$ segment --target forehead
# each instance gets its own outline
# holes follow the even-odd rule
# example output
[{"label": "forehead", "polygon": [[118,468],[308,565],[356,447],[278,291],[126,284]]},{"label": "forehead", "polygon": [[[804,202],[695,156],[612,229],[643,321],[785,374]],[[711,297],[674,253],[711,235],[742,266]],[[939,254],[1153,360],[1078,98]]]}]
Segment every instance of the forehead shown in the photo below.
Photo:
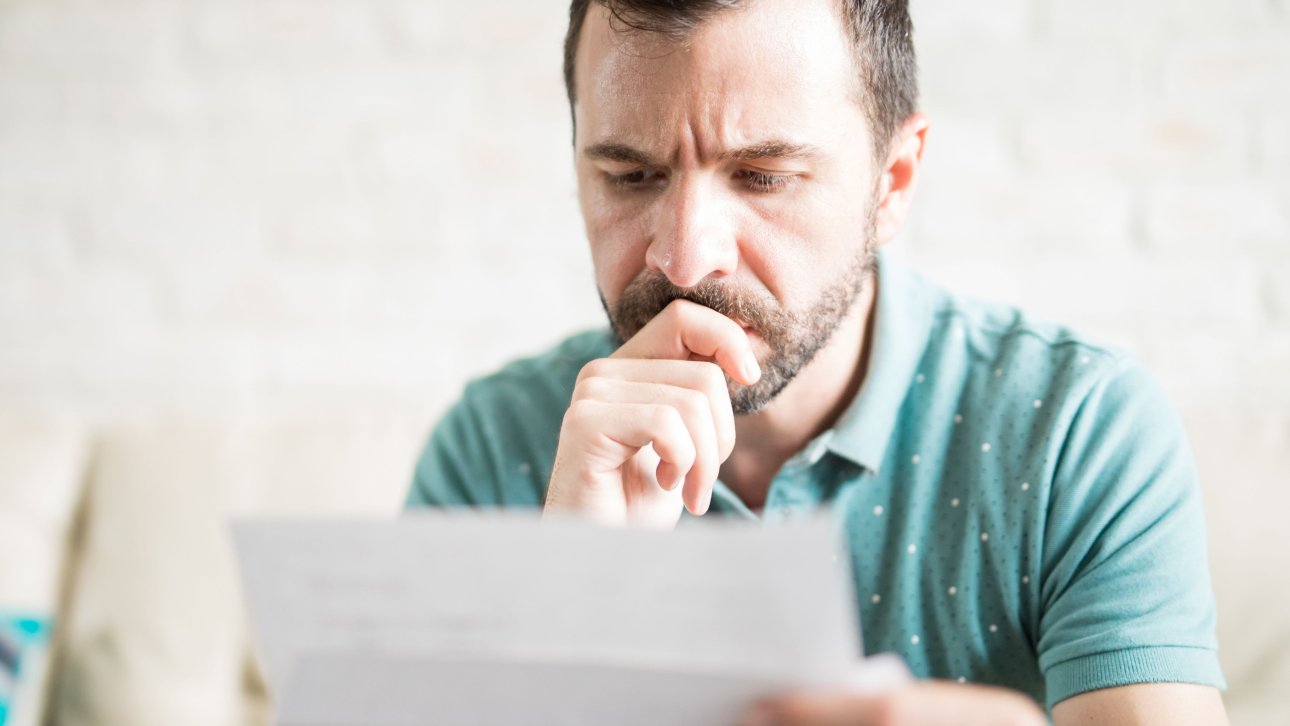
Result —
[{"label": "forehead", "polygon": [[679,38],[649,32],[629,31],[599,3],[589,7],[577,50],[575,109],[580,146],[611,136],[657,139],[686,126],[701,141],[737,142],[740,137],[809,135],[839,123],[839,116],[861,114],[856,92],[858,82],[850,39],[836,0],[754,0],[734,8],[718,11]]}]

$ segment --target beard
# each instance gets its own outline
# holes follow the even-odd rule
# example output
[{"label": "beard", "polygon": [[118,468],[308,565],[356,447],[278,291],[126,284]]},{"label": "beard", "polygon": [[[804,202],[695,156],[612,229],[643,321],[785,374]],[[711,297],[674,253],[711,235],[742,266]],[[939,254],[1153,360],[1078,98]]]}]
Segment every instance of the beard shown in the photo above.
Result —
[{"label": "beard", "polygon": [[752,414],[765,408],[829,342],[864,290],[876,268],[871,220],[867,226],[865,243],[857,256],[844,267],[842,274],[827,286],[812,305],[800,310],[785,309],[764,286],[755,288],[708,279],[691,288],[682,289],[672,284],[662,272],[648,271],[630,282],[613,309],[600,297],[620,346],[630,339],[675,299],[683,299],[709,308],[757,332],[770,350],[763,358],[759,356],[762,375],[756,383],[746,387],[725,376],[733,411],[736,415]]}]

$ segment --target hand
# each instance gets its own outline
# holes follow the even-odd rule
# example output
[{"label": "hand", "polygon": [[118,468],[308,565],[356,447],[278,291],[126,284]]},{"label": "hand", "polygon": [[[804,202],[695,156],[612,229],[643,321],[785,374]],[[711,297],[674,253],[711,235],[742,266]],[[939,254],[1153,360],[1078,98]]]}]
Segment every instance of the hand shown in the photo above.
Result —
[{"label": "hand", "polygon": [[563,423],[543,514],[569,511],[605,524],[673,527],[684,507],[697,516],[707,512],[719,468],[735,447],[735,427],[725,374],[748,386],[761,376],[747,335],[737,323],[707,307],[676,299],[609,358],[591,361],[581,370]]},{"label": "hand", "polygon": [[1037,705],[1021,693],[1001,688],[941,681],[920,681],[878,694],[804,693],[786,695],[759,702],[745,716],[739,726],[938,726],[950,724],[957,726],[1045,726],[1049,722]]}]

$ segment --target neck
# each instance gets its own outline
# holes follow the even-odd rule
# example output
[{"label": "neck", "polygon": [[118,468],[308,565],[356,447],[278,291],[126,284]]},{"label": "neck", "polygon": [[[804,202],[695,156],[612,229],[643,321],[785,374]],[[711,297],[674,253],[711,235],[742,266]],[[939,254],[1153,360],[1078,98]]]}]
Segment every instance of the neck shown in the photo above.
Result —
[{"label": "neck", "polygon": [[871,339],[878,279],[874,274],[828,343],[816,356],[767,407],[760,412],[736,418],[736,445],[731,455],[721,468],[721,478],[747,505],[755,509],[763,506],[772,480],[783,464],[818,435],[833,426],[854,398],[865,376]]}]

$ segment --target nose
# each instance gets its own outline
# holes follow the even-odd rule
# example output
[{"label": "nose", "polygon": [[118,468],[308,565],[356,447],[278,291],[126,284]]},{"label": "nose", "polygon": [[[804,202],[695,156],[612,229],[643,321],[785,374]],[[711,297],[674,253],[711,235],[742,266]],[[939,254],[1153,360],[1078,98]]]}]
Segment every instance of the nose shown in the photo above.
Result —
[{"label": "nose", "polygon": [[677,287],[690,289],[708,277],[721,277],[735,273],[738,263],[738,245],[730,211],[719,190],[696,174],[679,174],[658,198],[653,235],[646,257],[647,266],[662,272]]}]

